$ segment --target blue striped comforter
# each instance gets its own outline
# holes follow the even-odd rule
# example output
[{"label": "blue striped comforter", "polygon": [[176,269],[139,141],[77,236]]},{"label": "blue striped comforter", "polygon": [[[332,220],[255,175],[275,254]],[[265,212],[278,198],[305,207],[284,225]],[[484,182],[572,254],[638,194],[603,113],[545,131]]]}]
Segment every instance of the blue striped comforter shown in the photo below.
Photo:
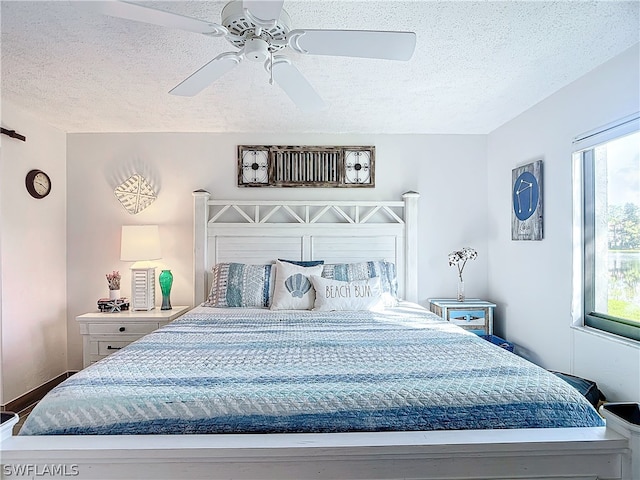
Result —
[{"label": "blue striped comforter", "polygon": [[20,435],[121,434],[171,434],[376,431],[600,426],[604,423],[589,403],[571,386],[548,372],[423,310],[404,306],[381,312],[319,312],[248,309],[223,310],[201,307],[69,378],[49,393],[30,414]]}]

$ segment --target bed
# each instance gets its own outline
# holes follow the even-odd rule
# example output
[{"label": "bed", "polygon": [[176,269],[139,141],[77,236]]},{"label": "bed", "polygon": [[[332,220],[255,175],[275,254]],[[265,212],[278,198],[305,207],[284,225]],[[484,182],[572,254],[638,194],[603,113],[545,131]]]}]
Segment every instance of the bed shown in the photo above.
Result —
[{"label": "bed", "polygon": [[21,432],[28,435],[72,435],[259,433],[315,433],[523,428],[600,427],[605,423],[589,403],[574,389],[544,370],[445,321],[418,306],[403,305],[380,312],[362,311],[334,312],[279,310],[197,308],[175,321],[73,376],[55,390],[33,410]]},{"label": "bed", "polygon": [[[315,311],[283,309],[198,307],[179,319],[79,373],[54,389],[30,416],[20,435],[3,442],[3,464],[74,464],[81,478],[604,478],[627,478],[631,460],[627,439],[608,429],[587,401],[558,378],[516,356],[434,316],[414,303],[402,302],[397,305],[356,311]],[[210,200],[206,192],[194,192],[194,305],[212,302],[211,284],[237,285],[226,270],[223,283],[211,265],[257,265],[285,257],[307,262],[322,258],[328,265],[359,265],[377,262],[395,265],[397,282],[391,295],[417,301],[417,194],[410,192],[399,202],[222,202]],[[386,294],[378,274],[354,280]],[[346,279],[324,279],[325,267],[320,265],[311,277],[315,286]],[[305,290],[298,284],[289,284],[290,290]]]}]

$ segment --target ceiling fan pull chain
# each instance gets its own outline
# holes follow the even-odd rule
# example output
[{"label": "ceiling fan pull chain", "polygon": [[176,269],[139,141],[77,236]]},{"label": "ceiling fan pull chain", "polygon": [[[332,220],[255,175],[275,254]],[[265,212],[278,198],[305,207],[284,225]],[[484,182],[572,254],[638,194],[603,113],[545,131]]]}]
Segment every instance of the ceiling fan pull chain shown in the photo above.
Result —
[{"label": "ceiling fan pull chain", "polygon": [[273,77],[273,50],[270,49],[270,78],[269,82],[272,86],[274,82]]}]

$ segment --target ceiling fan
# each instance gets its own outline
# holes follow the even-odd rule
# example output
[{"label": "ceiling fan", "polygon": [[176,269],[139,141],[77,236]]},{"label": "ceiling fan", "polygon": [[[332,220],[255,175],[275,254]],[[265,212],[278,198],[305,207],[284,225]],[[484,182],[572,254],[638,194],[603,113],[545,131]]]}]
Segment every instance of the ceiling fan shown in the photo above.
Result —
[{"label": "ceiling fan", "polygon": [[302,111],[316,111],[325,108],[323,100],[289,58],[276,53],[288,48],[302,54],[340,56],[409,61],[415,48],[416,36],[415,32],[346,30],[292,29],[290,17],[284,9],[282,0],[233,0],[223,8],[221,25],[125,1],[93,1],[72,3],[96,13],[218,37],[223,37],[239,50],[221,53],[168,92],[175,95],[194,96],[245,60],[263,62],[271,83],[275,81]]}]

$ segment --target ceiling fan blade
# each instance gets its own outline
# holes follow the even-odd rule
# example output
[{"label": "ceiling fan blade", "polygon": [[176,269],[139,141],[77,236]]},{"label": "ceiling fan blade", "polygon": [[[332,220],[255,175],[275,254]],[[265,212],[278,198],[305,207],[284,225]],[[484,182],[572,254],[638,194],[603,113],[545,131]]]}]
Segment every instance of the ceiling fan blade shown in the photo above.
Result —
[{"label": "ceiling fan blade", "polygon": [[151,24],[209,35],[216,36],[222,36],[227,34],[228,30],[223,26],[218,24],[197,19],[125,1],[81,1],[83,2],[71,2],[82,9],[96,13]]},{"label": "ceiling fan blade", "polygon": [[243,0],[243,9],[248,10],[253,17],[264,22],[270,22],[279,19],[283,6],[284,0]]},{"label": "ceiling fan blade", "polygon": [[293,30],[288,34],[289,46],[300,53],[318,55],[357,57],[396,60],[409,60],[414,53],[416,42],[416,34],[412,32],[377,31],[339,30],[315,30]]},{"label": "ceiling fan blade", "polygon": [[[285,92],[298,107],[301,110],[307,112],[317,112],[327,107],[322,99],[297,68],[287,58],[280,56],[275,56],[271,68],[274,80]],[[265,66],[268,70],[268,61]]]},{"label": "ceiling fan blade", "polygon": [[242,61],[242,55],[232,52],[227,52],[218,56],[206,64],[171,90],[170,94],[182,96],[194,96],[199,93],[205,88],[231,70]]}]

